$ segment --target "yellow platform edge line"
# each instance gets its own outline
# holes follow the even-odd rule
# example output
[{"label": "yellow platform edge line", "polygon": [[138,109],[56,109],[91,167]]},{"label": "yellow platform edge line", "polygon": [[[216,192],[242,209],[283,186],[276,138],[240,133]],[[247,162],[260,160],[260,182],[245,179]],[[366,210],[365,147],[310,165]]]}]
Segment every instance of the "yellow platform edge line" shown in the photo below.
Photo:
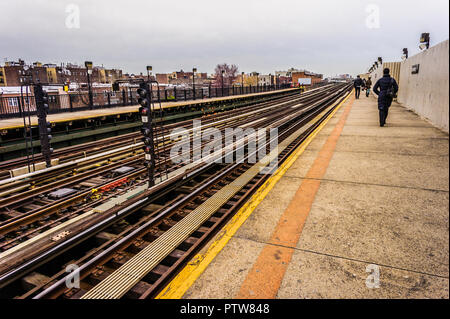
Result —
[{"label": "yellow platform edge line", "polygon": [[309,144],[348,99],[351,95],[351,91],[342,102],[340,102],[330,115],[324,120],[286,160],[278,169],[252,196],[250,200],[246,202],[221,231],[216,236],[215,240],[211,243],[206,252],[197,254],[179,273],[154,299],[180,299],[209,265],[248,218],[276,184],[304,151]]}]

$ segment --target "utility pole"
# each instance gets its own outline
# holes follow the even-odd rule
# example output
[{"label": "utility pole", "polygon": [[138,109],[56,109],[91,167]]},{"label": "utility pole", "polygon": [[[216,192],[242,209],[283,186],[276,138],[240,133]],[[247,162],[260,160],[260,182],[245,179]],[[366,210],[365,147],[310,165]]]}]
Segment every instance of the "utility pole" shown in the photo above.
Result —
[{"label": "utility pole", "polygon": [[85,61],[85,65],[87,72],[88,90],[89,104],[89,108],[92,109],[93,107],[93,98],[91,82],[90,75],[91,77],[93,64],[91,61]]},{"label": "utility pole", "polygon": [[225,70],[222,70],[221,73],[222,91],[222,98],[224,95],[224,76]]},{"label": "utility pole", "polygon": [[195,68],[193,68],[192,76],[193,82],[193,100],[197,99],[196,98],[195,89],[195,74],[197,71],[197,69]]},{"label": "utility pole", "polygon": [[146,67],[147,71],[147,80],[150,81],[150,77],[152,69],[152,66],[148,66]]}]

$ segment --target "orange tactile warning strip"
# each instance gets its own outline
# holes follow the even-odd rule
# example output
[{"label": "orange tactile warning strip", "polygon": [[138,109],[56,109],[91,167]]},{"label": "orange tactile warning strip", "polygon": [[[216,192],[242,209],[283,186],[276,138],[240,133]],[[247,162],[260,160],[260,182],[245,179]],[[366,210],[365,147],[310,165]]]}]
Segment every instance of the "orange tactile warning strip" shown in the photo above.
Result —
[{"label": "orange tactile warning strip", "polygon": [[245,299],[271,299],[275,298],[291,259],[294,249],[298,242],[306,219],[310,211],[320,184],[321,180],[325,174],[350,111],[354,101],[354,96],[345,109],[331,134],[326,141],[308,172],[288,206],[279,220],[269,242],[263,248],[255,263],[244,281],[236,298]]}]

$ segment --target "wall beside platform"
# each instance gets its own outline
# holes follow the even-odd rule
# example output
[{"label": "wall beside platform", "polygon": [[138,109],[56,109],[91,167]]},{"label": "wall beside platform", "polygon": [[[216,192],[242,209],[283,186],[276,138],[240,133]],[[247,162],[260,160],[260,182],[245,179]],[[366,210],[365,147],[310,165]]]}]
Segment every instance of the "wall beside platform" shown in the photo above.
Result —
[{"label": "wall beside platform", "polygon": [[[399,92],[397,101],[421,116],[430,120],[432,124],[449,133],[449,41],[447,40],[436,45],[414,56],[410,57],[401,63]],[[413,66],[418,66],[419,70],[418,73],[412,74]]]},{"label": "wall beside platform", "polygon": [[[383,76],[383,69],[387,67],[391,69],[391,75],[396,79],[399,84],[399,89],[397,101],[407,108],[430,121],[435,126],[449,133],[449,40],[446,40],[401,62],[384,62],[382,66],[374,69],[370,74],[373,84]],[[412,71],[418,67],[418,73]]]}]

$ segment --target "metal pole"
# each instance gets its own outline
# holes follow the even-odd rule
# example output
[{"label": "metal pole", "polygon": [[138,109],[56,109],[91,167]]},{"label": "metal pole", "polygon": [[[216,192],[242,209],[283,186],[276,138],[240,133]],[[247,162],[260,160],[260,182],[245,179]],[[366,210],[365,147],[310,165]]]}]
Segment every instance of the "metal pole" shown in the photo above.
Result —
[{"label": "metal pole", "polygon": [[87,69],[87,73],[88,89],[89,104],[89,108],[92,109],[93,107],[93,100],[92,89],[91,85],[90,76],[88,68],[85,69]]},{"label": "metal pole", "polygon": [[222,98],[224,95],[224,78],[223,76],[225,71],[223,69],[221,72],[222,89]]},{"label": "metal pole", "polygon": [[195,72],[198,70],[195,68],[193,68],[193,77],[192,75],[193,79],[193,100],[197,99],[196,98],[195,89]]}]

